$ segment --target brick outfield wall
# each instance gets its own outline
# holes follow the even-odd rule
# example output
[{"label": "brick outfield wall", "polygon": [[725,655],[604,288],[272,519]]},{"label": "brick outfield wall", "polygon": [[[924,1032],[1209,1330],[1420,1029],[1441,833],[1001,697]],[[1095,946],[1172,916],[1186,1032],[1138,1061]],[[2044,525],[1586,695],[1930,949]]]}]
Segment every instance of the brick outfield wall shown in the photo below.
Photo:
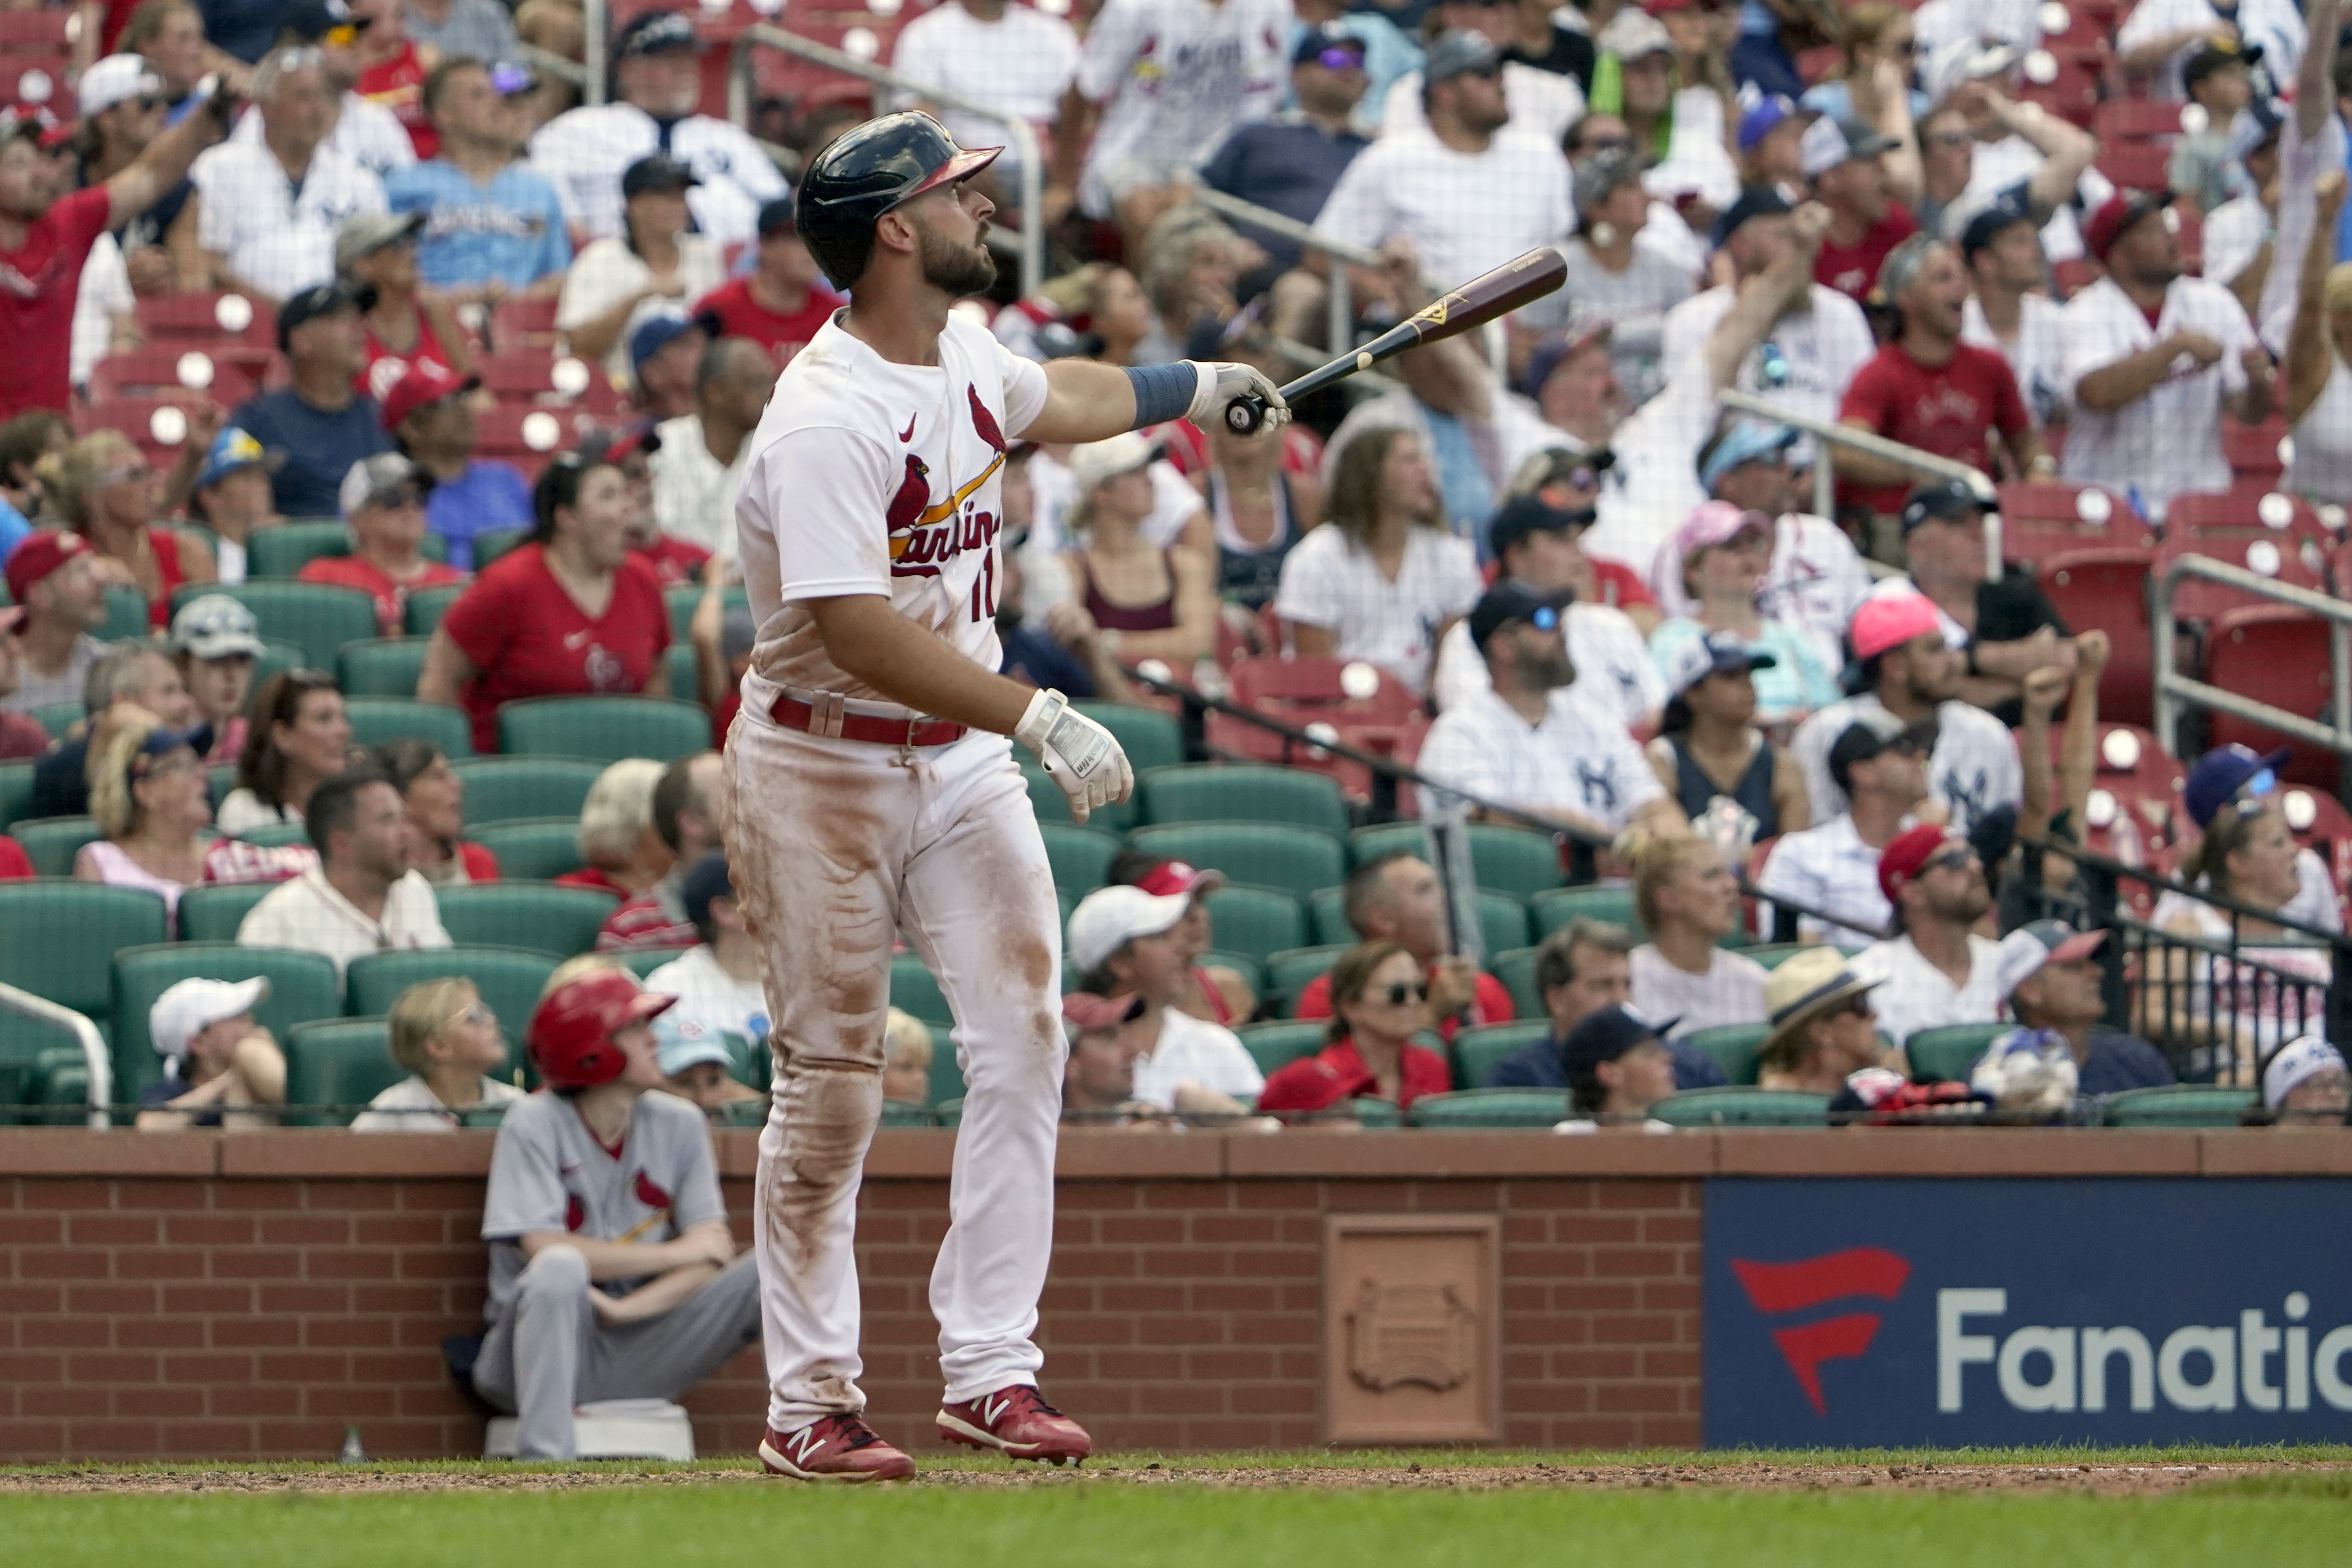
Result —
[{"label": "brick outfield wall", "polygon": [[[1696,1446],[1699,1436],[1699,1204],[1706,1176],[2352,1174],[2352,1139],[2336,1131],[2063,1133],[1987,1130],[1718,1133],[1567,1140],[1542,1133],[1356,1133],[1296,1130],[1277,1135],[1074,1132],[1063,1139],[1054,1269],[1042,1308],[1046,1392],[1109,1448],[1204,1449],[1319,1444],[1323,1220],[1326,1214],[1489,1213],[1502,1219],[1504,1440],[1527,1447]],[[338,1131],[153,1135],[14,1129],[0,1132],[0,1460],[330,1458],[352,1424],[377,1458],[478,1454],[479,1421],[442,1368],[440,1341],[478,1326],[484,1262],[477,1230],[491,1134],[354,1136]],[[919,1456],[939,1451],[929,1418],[939,1392],[927,1274],[944,1226],[950,1132],[889,1131],[877,1138],[859,1221],[868,1391],[877,1427]],[[762,1427],[763,1385],[756,1351],[738,1358],[688,1400],[705,1454],[748,1453]],[[754,1133],[719,1133],[721,1169],[739,1237],[747,1237]]]}]

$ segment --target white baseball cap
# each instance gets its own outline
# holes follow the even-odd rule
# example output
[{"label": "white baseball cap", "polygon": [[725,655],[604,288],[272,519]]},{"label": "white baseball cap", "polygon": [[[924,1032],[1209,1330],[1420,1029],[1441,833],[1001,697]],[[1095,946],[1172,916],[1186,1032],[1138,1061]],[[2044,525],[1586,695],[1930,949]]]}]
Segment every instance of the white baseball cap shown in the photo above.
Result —
[{"label": "white baseball cap", "polygon": [[173,618],[170,633],[173,645],[202,661],[243,655],[257,658],[267,650],[257,633],[256,617],[243,603],[225,594],[206,594],[189,601]]},{"label": "white baseball cap", "polygon": [[1192,899],[1189,892],[1156,896],[1130,885],[1099,889],[1080,902],[1070,916],[1067,937],[1068,954],[1083,972],[1095,970],[1134,938],[1160,934],[1171,929],[1187,913]]},{"label": "white baseball cap", "polygon": [[2345,1058],[2331,1045],[2317,1035],[2305,1035],[2282,1047],[2263,1071],[2262,1085],[2264,1104],[2268,1110],[2278,1110],[2290,1092],[2309,1079],[2331,1072],[2347,1071]]},{"label": "white baseball cap", "polygon": [[1067,465],[1079,496],[1083,497],[1109,479],[1147,467],[1160,455],[1158,444],[1138,432],[1128,431],[1099,441],[1079,445],[1071,450]]},{"label": "white baseball cap", "polygon": [[78,110],[82,117],[92,116],[126,100],[143,95],[161,95],[164,84],[147,59],[135,54],[114,54],[94,62],[82,75],[79,82]]},{"label": "white baseball cap", "polygon": [[158,1055],[169,1060],[185,1057],[190,1040],[212,1025],[252,1012],[270,993],[268,978],[258,976],[236,983],[200,977],[184,979],[169,987],[152,1006],[149,1022],[151,1042]]}]

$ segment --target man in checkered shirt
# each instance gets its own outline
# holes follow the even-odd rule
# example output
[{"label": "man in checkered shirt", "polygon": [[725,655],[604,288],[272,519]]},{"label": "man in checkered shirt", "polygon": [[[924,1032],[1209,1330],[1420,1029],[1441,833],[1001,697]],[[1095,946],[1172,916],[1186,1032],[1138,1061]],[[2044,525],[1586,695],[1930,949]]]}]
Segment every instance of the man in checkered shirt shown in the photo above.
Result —
[{"label": "man in checkered shirt", "polygon": [[728,121],[694,112],[701,87],[697,58],[700,46],[692,20],[682,12],[661,10],[638,15],[615,37],[613,51],[618,101],[570,110],[543,126],[529,142],[530,165],[555,184],[576,243],[622,234],[621,175],[636,160],[659,149],[692,167],[702,183],[688,193],[688,208],[699,231],[723,247],[754,240],[761,205],[789,193],[783,176],[751,136]]},{"label": "man in checkered shirt", "polygon": [[344,221],[363,213],[384,213],[388,205],[379,178],[335,149],[328,140],[336,104],[317,50],[298,47],[274,52],[255,73],[253,96],[261,134],[251,142],[233,140],[199,156],[190,174],[201,198],[197,237],[211,266],[214,284],[277,302],[333,279],[335,239]]}]

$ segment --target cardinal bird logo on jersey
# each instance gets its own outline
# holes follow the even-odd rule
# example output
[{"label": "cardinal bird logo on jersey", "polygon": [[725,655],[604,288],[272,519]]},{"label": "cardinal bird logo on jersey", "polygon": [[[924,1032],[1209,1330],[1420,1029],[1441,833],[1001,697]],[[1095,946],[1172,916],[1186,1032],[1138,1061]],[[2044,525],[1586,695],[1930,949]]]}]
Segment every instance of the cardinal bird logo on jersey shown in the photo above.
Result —
[{"label": "cardinal bird logo on jersey", "polygon": [[983,441],[999,454],[1006,452],[1006,444],[996,420],[977,395],[976,387],[968,383],[967,389],[969,406],[976,431]]},{"label": "cardinal bird logo on jersey", "polygon": [[893,577],[937,577],[945,563],[966,551],[984,549],[992,544],[1001,525],[996,514],[967,509],[967,503],[1004,465],[1006,446],[996,420],[968,383],[967,394],[976,432],[994,454],[980,475],[957,487],[946,500],[929,505],[929,465],[911,454],[906,459],[905,478],[886,511]]},{"label": "cardinal bird logo on jersey", "polygon": [[578,1232],[585,1223],[585,1209],[582,1199],[575,1194],[567,1193],[565,1221],[567,1232]]},{"label": "cardinal bird logo on jersey", "polygon": [[642,1169],[636,1175],[634,1191],[638,1201],[647,1208],[656,1210],[671,1207],[672,1196],[653,1182]]}]

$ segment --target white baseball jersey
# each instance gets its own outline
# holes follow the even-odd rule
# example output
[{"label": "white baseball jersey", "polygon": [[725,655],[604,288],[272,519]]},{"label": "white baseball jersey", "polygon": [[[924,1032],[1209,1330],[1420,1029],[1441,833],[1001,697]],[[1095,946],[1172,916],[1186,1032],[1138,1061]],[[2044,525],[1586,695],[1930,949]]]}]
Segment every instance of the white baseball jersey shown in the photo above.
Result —
[{"label": "white baseball jersey", "polygon": [[1079,190],[1081,205],[1091,215],[1109,216],[1114,177],[1130,164],[1149,178],[1164,179],[1187,171],[1214,151],[1236,126],[1271,116],[1290,79],[1286,43],[1293,16],[1287,0],[1108,0],[1088,29],[1076,81],[1080,92],[1106,108],[1086,160]]},{"label": "white baseball jersey", "polygon": [[623,233],[622,174],[636,160],[663,148],[693,169],[703,183],[687,192],[688,208],[699,230],[723,247],[754,239],[760,205],[788,193],[787,184],[771,159],[744,131],[723,120],[695,114],[671,123],[667,138],[652,114],[627,103],[573,109],[553,119],[532,136],[528,148],[530,165],[554,184],[568,221],[591,239],[616,237]]},{"label": "white baseball jersey", "polygon": [[755,433],[736,511],[739,552],[759,634],[752,668],[776,685],[871,701],[879,697],[832,664],[803,601],[855,595],[887,595],[896,610],[937,634],[990,671],[1002,662],[994,625],[999,577],[1000,486],[1008,439],[1019,437],[1045,405],[1048,388],[1043,367],[1012,353],[982,328],[952,317],[940,337],[935,368],[890,363],[830,320],[783,372]]},{"label": "white baseball jersey", "polygon": [[387,211],[387,201],[379,177],[326,143],[316,149],[299,190],[265,143],[228,142],[207,150],[195,160],[190,175],[201,196],[197,240],[204,250],[226,256],[229,270],[247,284],[281,299],[334,279],[333,247],[341,226],[353,216]]},{"label": "white baseball jersey", "polygon": [[[2017,744],[2005,725],[1986,710],[1955,699],[1938,705],[1937,741],[1927,764],[1930,796],[1950,807],[1952,825],[1965,834],[1990,810],[2022,803],[2022,772]],[[1818,826],[1846,811],[1849,801],[1830,773],[1829,754],[1843,731],[1865,714],[1887,711],[1874,693],[1864,692],[1820,710],[1798,728],[1790,746],[1803,775],[1814,824]]]},{"label": "white baseball jersey", "polygon": [[[2102,279],[2075,296],[2064,308],[2065,346],[2063,371],[2066,392],[2076,406],[2060,464],[2063,478],[2133,494],[2155,519],[2176,493],[2228,489],[2231,472],[2221,444],[2220,421],[2224,400],[2244,391],[2248,378],[2240,356],[2258,342],[2242,305],[2219,283],[2182,276],[2168,288],[2158,322],[2152,326],[2138,306],[2109,279]],[[2205,332],[2222,346],[2219,361],[2200,367],[2185,351],[2176,358],[2166,377],[2144,395],[2110,411],[2082,407],[2076,389],[2086,375],[2129,357],[2183,329]]]},{"label": "white baseball jersey", "polygon": [[[418,162],[412,139],[393,110],[353,91],[344,92],[335,127],[324,144],[383,179],[394,172],[413,166]],[[230,143],[256,147],[263,144],[263,117],[258,109],[242,115],[228,138]]]}]

